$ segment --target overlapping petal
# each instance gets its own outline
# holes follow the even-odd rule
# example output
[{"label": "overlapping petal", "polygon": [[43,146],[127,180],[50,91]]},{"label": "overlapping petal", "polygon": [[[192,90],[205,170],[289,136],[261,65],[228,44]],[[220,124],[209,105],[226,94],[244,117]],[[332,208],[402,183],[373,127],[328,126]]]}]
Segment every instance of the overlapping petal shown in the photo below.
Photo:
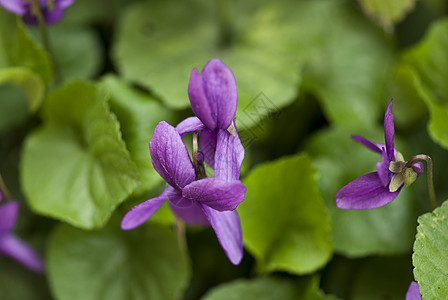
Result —
[{"label": "overlapping petal", "polygon": [[183,198],[176,201],[170,201],[170,206],[174,213],[183,220],[189,225],[195,225],[210,226],[209,222],[205,216],[201,206],[198,202],[190,199]]},{"label": "overlapping petal", "polygon": [[220,211],[224,211],[235,210],[236,208],[244,199],[246,188],[241,182],[237,180],[228,182],[212,178],[205,178],[193,182],[185,187],[182,194],[184,198],[185,198],[197,201],[214,209]]},{"label": "overlapping petal", "polygon": [[205,66],[201,74],[194,68],[191,74],[188,91],[191,107],[196,116],[210,129],[227,129],[230,125],[235,115],[237,104],[237,90],[235,78],[230,69],[218,59],[211,59]]},{"label": "overlapping petal", "polygon": [[141,225],[148,220],[163,203],[167,200],[176,200],[181,197],[178,191],[171,187],[167,187],[159,197],[152,198],[133,207],[123,218],[121,224],[121,228],[124,230],[128,230],[133,229]]},{"label": "overlapping petal", "polygon": [[380,178],[377,172],[373,172],[362,176],[346,185],[337,192],[336,197],[336,207],[343,209],[370,209],[379,207],[387,204],[394,200],[402,188],[401,186],[396,192],[390,192],[388,186],[385,187],[382,183]]},{"label": "overlapping petal", "polygon": [[44,267],[43,263],[40,257],[33,249],[23,242],[11,234],[7,234],[0,238],[0,252],[13,258],[31,270],[39,273],[44,271]]},{"label": "overlapping petal", "polygon": [[164,121],[161,121],[156,127],[152,138],[149,144],[151,158],[155,169],[166,182],[179,191],[186,185],[195,180],[195,172],[189,156],[188,151],[176,129]]},{"label": "overlapping petal", "polygon": [[387,108],[384,119],[384,123],[385,143],[386,151],[389,161],[394,161],[395,159],[394,137],[394,117],[391,111],[393,102],[391,100]]},{"label": "overlapping petal", "polygon": [[357,135],[352,135],[352,139],[362,144],[369,149],[378,153],[382,153],[382,149],[384,146],[385,145],[379,144],[373,143],[373,142],[361,136]]},{"label": "overlapping petal", "polygon": [[217,141],[215,157],[215,172],[214,174],[215,178],[222,180],[227,181],[239,180],[240,175],[240,171],[243,159],[244,159],[245,151],[239,138],[238,133],[234,136],[225,130],[219,130],[217,137]]},{"label": "overlapping petal", "polygon": [[214,230],[217,237],[220,243],[226,254],[231,262],[235,265],[239,264],[243,256],[242,233],[239,217],[236,211],[226,211],[220,212],[213,209],[207,206],[208,205],[201,204],[204,213],[210,224]]},{"label": "overlapping petal", "polygon": [[0,0],[0,5],[4,7],[7,10],[13,13],[18,15],[22,15],[26,14],[27,10],[27,4],[24,2],[20,0]]},{"label": "overlapping petal", "polygon": [[216,130],[205,129],[201,131],[199,139],[199,145],[202,152],[203,152],[206,163],[213,168],[215,167],[215,155],[217,143],[217,137],[218,131]]},{"label": "overlapping petal", "polygon": [[181,122],[176,126],[176,130],[179,134],[181,136],[185,135],[186,133],[205,129],[206,127],[199,118],[195,117],[189,117]]}]

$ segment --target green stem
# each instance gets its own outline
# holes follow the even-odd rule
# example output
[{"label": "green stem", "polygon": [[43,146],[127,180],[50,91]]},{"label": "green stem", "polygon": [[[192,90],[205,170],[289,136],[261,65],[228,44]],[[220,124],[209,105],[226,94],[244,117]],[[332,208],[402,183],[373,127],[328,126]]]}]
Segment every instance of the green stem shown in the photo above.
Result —
[{"label": "green stem", "polygon": [[406,167],[411,167],[414,162],[419,161],[425,161],[427,165],[427,176],[428,192],[431,204],[434,210],[438,205],[437,204],[434,187],[433,180],[433,165],[431,157],[427,155],[423,154],[413,156],[406,164]]},{"label": "green stem", "polygon": [[51,65],[53,70],[54,78],[54,82],[57,84],[61,82],[61,75],[58,66],[56,62],[55,57],[50,41],[45,21],[43,17],[39,2],[39,0],[32,0],[32,14],[37,18],[40,32],[41,32],[42,41],[44,48],[50,57]]},{"label": "green stem", "polygon": [[207,177],[205,171],[203,164],[199,163],[198,160],[198,134],[197,132],[193,132],[192,153],[193,159],[192,163],[195,170],[196,180],[202,179]]},{"label": "green stem", "polygon": [[3,194],[3,195],[5,198],[6,199],[12,199],[12,197],[4,182],[2,177],[0,173],[0,189]]}]

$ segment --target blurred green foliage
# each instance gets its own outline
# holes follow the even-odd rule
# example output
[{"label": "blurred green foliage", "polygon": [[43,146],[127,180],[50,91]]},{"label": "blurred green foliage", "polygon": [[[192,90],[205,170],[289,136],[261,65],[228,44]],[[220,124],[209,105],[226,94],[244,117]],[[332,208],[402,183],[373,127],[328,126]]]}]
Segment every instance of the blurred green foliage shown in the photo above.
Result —
[{"label": "blurred green foliage", "polygon": [[[444,169],[448,162],[448,26],[446,2],[438,0],[399,0],[390,7],[387,1],[363,0],[283,0],[279,1],[201,0],[121,0],[99,1],[76,0],[61,22],[48,28],[53,54],[43,48],[39,29],[24,25],[21,19],[0,8],[0,173],[13,196],[23,204],[16,234],[36,247],[46,257],[47,271],[44,275],[32,274],[7,258],[0,257],[0,299],[149,299],[153,300],[196,299],[403,299],[412,277],[412,262],[424,299],[446,298],[447,203],[429,214],[425,174],[412,186],[404,189],[395,201],[381,208],[364,211],[344,211],[335,207],[335,192],[350,181],[373,170],[380,157],[349,138],[356,133],[379,143],[383,142],[382,120],[387,103],[393,98],[397,147],[407,159],[422,152],[432,157],[439,205],[448,195]],[[152,167],[148,147],[154,128],[162,119],[174,125],[191,114],[187,92],[190,70],[200,69],[213,57],[220,58],[235,74],[239,95],[236,123],[246,152],[241,179],[248,188],[245,201],[238,207],[246,250],[242,263],[235,267],[228,261],[210,228],[188,227],[185,236],[166,204],[142,227],[129,232],[119,230],[119,219],[134,205],[159,194],[165,184]],[[190,148],[191,135],[183,139]]]}]

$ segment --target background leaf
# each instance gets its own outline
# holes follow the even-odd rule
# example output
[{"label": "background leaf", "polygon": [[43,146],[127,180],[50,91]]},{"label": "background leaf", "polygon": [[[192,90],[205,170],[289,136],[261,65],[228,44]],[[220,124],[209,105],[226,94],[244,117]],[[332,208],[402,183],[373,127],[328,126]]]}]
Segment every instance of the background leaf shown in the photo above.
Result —
[{"label": "background leaf", "polygon": [[308,157],[304,156],[290,156],[275,161],[262,164],[253,170],[243,181],[247,188],[245,200],[238,206],[238,212],[240,213],[244,244],[257,260],[259,269],[263,271],[271,271],[280,270],[298,274],[310,273],[322,267],[330,258],[332,254],[332,245],[329,219],[317,188],[316,173]]},{"label": "background leaf", "polygon": [[[377,88],[387,80],[392,58],[391,47],[379,30],[358,16],[348,3],[343,1],[286,1],[260,2],[254,4],[228,2],[223,8],[206,1],[180,2],[174,5],[165,2],[137,3],[127,10],[122,20],[114,50],[114,56],[120,71],[124,77],[150,88],[170,106],[180,108],[188,107],[187,89],[190,72],[195,67],[199,69],[212,57],[219,57],[234,71],[239,91],[238,117],[241,128],[251,127],[263,117],[277,111],[295,99],[303,73],[307,75],[304,89],[318,96],[322,102],[326,113],[331,120],[349,126],[368,120],[373,121],[378,111],[378,99],[382,99],[385,91]],[[259,100],[260,91],[265,95],[262,106]],[[230,26],[224,21],[234,21]],[[323,22],[313,22],[317,18]],[[363,51],[358,51],[362,45]]]},{"label": "background leaf", "polygon": [[109,101],[112,112],[116,115],[120,125],[122,136],[128,147],[132,159],[136,164],[140,177],[140,185],[135,189],[134,194],[138,194],[153,188],[163,181],[159,174],[154,170],[149,152],[149,144],[155,127],[160,121],[164,120],[175,126],[176,124],[172,122],[173,117],[171,112],[169,111],[153,98],[142,92],[131,88],[130,86],[116,76],[109,75],[102,78],[101,84],[111,96]]},{"label": "background leaf", "polygon": [[379,0],[358,0],[362,8],[366,14],[376,21],[381,25],[387,30],[392,31],[394,24],[403,19],[406,14],[413,9],[416,3],[416,0],[401,0],[388,2]]},{"label": "background leaf", "polygon": [[57,298],[69,300],[74,299],[98,300],[103,299],[114,300],[129,299],[168,300],[177,299],[185,288],[189,278],[189,266],[185,250],[181,248],[174,232],[163,227],[157,226],[144,226],[131,231],[121,231],[118,218],[114,218],[111,223],[99,231],[86,232],[63,224],[57,227],[51,238],[48,250],[48,271],[51,288]]},{"label": "background leaf", "polygon": [[0,67],[23,67],[28,69],[39,75],[46,86],[48,85],[52,77],[52,72],[50,59],[44,50],[35,42],[27,31],[21,20],[8,13],[1,9],[0,12],[0,31],[1,35],[0,40]]},{"label": "background leaf", "polygon": [[424,39],[417,45],[403,54],[401,63],[407,66],[413,70],[413,83],[420,97],[427,105],[431,115],[431,119],[429,125],[429,132],[434,141],[440,144],[446,149],[448,149],[448,87],[446,83],[446,78],[448,78],[448,57],[446,54],[448,50],[448,19],[444,18],[434,23],[429,29]]},{"label": "background leaf", "polygon": [[418,221],[417,234],[414,246],[413,262],[414,268],[414,276],[419,285],[420,291],[424,299],[443,299],[448,297],[448,278],[447,274],[448,266],[448,201],[445,201],[442,205],[431,213],[427,213],[419,217]]},{"label": "background leaf", "polygon": [[251,280],[238,280],[225,284],[213,289],[204,296],[201,300],[242,300],[246,299],[269,300],[281,299],[284,300],[293,300],[297,299],[306,300],[337,300],[337,298],[333,296],[327,296],[317,289],[317,280],[310,278],[304,278],[297,280],[275,277],[261,277]]},{"label": "background leaf", "polygon": [[44,103],[44,124],[38,129],[28,136],[23,153],[21,167],[21,180],[29,203],[36,212],[57,218],[82,228],[93,228],[101,226],[106,222],[117,205],[126,199],[138,183],[138,175],[135,165],[131,160],[121,137],[116,119],[109,111],[105,97],[94,85],[80,81],[68,84],[50,94]]}]

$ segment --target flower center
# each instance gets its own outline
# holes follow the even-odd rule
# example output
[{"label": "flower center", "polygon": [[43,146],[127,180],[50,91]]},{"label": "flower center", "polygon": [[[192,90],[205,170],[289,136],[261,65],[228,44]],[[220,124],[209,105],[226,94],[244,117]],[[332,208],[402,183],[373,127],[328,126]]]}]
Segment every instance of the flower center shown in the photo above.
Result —
[{"label": "flower center", "polygon": [[411,185],[415,181],[417,177],[417,173],[412,166],[407,167],[407,163],[404,159],[403,155],[399,151],[396,156],[396,161],[390,162],[389,166],[389,170],[394,174],[389,185],[389,191],[394,192],[398,190],[403,183],[407,186]]}]

